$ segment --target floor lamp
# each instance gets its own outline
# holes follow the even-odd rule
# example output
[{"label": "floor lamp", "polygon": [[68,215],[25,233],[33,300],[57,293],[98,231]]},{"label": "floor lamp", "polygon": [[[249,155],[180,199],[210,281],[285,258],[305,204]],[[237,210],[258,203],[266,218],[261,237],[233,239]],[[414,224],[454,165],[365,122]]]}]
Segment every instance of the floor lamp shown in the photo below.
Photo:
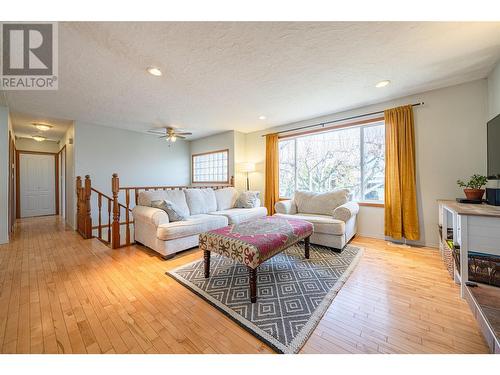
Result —
[{"label": "floor lamp", "polygon": [[242,172],[246,173],[246,189],[248,192],[249,188],[249,173],[255,171],[255,164],[253,163],[244,162],[246,163],[242,163],[240,168]]}]

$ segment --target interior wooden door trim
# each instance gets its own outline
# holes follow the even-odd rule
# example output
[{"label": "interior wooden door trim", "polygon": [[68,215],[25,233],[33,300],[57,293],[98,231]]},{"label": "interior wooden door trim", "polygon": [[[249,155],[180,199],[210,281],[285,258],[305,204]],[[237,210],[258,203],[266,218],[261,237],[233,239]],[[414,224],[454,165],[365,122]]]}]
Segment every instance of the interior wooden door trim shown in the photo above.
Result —
[{"label": "interior wooden door trim", "polygon": [[14,230],[15,218],[15,206],[16,208],[15,199],[15,171],[16,167],[15,160],[15,144],[13,136],[11,131],[9,131],[9,170],[8,174],[9,182],[8,191],[9,199],[8,210],[9,220],[8,218],[9,226],[9,238]]},{"label": "interior wooden door trim", "polygon": [[[64,165],[59,165],[59,173],[61,173],[61,177],[63,175],[61,171],[64,170],[64,194],[62,194],[62,187],[59,181],[56,190],[59,192],[58,198],[62,196],[65,201],[61,200],[60,204],[64,206],[64,211],[59,205],[59,199],[56,201],[58,202],[56,207],[57,215],[64,213],[65,219],[67,214],[66,199],[67,195],[66,176],[67,171],[66,152],[66,143],[58,152],[56,156],[57,162],[61,156],[61,163],[62,161],[62,156],[64,156]],[[55,176],[58,181],[60,176]]]}]

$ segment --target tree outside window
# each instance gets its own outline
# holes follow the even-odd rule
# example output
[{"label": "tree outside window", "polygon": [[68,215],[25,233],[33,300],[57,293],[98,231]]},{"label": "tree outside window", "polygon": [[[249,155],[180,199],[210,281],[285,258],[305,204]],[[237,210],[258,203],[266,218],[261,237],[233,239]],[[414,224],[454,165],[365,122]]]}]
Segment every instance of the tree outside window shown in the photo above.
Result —
[{"label": "tree outside window", "polygon": [[344,188],[349,189],[355,200],[383,201],[384,191],[384,178],[385,134],[383,121],[362,126],[346,128],[299,137],[283,139],[279,144],[280,170],[279,191],[281,197],[291,197],[296,190],[302,190],[316,192],[324,192]]}]

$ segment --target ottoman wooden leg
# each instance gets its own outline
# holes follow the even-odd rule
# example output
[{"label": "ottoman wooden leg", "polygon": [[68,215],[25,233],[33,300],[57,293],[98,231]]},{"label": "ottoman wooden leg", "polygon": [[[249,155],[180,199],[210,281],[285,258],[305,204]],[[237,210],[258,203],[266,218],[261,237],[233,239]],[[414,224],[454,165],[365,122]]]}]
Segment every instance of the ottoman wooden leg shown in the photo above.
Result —
[{"label": "ottoman wooden leg", "polygon": [[305,258],[308,259],[309,259],[310,255],[310,236],[309,236],[304,239],[305,251]]},{"label": "ottoman wooden leg", "polygon": [[250,295],[251,303],[255,303],[257,299],[257,276],[256,278],[257,273],[257,269],[254,269],[250,267],[248,267],[250,276]]},{"label": "ottoman wooden leg", "polygon": [[208,278],[210,274],[210,251],[206,250],[204,250],[204,274],[205,278]]}]

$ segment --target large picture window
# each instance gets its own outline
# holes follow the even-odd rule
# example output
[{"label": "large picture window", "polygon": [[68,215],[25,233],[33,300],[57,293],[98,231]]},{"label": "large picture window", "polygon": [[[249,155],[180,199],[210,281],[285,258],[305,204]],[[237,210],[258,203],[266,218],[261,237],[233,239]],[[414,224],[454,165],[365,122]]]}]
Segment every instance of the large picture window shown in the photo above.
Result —
[{"label": "large picture window", "polygon": [[371,201],[380,203],[384,200],[385,138],[385,129],[383,120],[359,126],[347,127],[323,132],[282,139],[279,143],[279,188],[280,198],[290,198],[296,190],[302,190],[316,192],[324,192],[344,188],[350,189],[354,200],[363,201]]},{"label": "large picture window", "polygon": [[229,183],[228,170],[228,150],[221,150],[199,154],[192,154],[192,183]]}]

